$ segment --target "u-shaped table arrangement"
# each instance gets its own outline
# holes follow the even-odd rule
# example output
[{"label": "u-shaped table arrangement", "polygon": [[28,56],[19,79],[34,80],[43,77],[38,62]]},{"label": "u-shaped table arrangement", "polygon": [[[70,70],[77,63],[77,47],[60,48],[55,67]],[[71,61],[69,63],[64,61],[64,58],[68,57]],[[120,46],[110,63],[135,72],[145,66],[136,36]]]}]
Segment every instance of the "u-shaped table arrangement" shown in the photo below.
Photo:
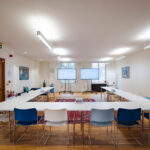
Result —
[{"label": "u-shaped table arrangement", "polygon": [[[128,102],[85,102],[81,103],[69,102],[28,102],[32,99],[35,98],[44,93],[48,91],[54,87],[44,87],[46,88],[39,89],[35,91],[31,91],[28,93],[24,94],[21,96],[10,98],[10,99],[0,103],[0,111],[2,112],[4,111],[9,113],[14,111],[14,107],[15,108],[23,109],[36,108],[37,111],[43,111],[46,109],[58,110],[61,109],[67,109],[67,111],[81,111],[82,121],[82,126],[83,144],[84,142],[84,120],[83,122],[84,115],[83,111],[90,111],[95,108],[96,109],[109,109],[113,108],[116,112],[119,108],[130,109],[132,109],[141,108],[143,112],[148,112],[149,114],[150,108],[150,101],[143,97],[139,96],[117,89],[113,90],[115,89],[111,87],[102,87],[106,90],[115,94],[120,96],[121,97],[128,99]],[[11,135],[11,130],[10,133]]]}]

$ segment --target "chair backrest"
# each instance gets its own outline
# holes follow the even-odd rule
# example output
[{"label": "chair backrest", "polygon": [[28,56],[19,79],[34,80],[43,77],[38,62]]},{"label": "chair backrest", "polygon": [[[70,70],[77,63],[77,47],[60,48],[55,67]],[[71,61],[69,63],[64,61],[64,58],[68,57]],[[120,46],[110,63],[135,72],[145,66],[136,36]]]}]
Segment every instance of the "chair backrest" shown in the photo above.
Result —
[{"label": "chair backrest", "polygon": [[133,122],[137,121],[141,119],[141,108],[133,109],[127,109],[119,108],[118,110],[117,117],[117,121],[128,122]]},{"label": "chair backrest", "polygon": [[92,109],[91,111],[90,120],[96,122],[108,122],[114,120],[114,109],[102,109],[104,110],[98,109]]},{"label": "chair backrest", "polygon": [[46,109],[44,112],[45,119],[46,121],[57,122],[67,121],[68,119],[67,110],[66,109],[54,110]]},{"label": "chair backrest", "polygon": [[27,109],[22,109],[14,108],[15,118],[15,120],[24,122],[37,121],[37,110],[35,108]]},{"label": "chair backrest", "polygon": [[52,84],[49,86],[54,88],[52,89],[50,89],[50,93],[54,93],[55,92],[54,87],[54,85]]},{"label": "chair backrest", "polygon": [[29,92],[29,88],[28,87],[24,87],[24,92]]}]

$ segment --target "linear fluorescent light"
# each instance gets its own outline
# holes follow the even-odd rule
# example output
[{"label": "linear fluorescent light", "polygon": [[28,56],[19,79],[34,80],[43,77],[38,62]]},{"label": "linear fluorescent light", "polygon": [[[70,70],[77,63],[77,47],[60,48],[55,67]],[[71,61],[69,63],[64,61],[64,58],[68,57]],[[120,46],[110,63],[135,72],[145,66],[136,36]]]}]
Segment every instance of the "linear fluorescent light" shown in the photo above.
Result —
[{"label": "linear fluorescent light", "polygon": [[37,35],[42,42],[51,50],[52,50],[52,47],[47,41],[40,31],[37,31]]},{"label": "linear fluorescent light", "polygon": [[150,45],[146,46],[143,48],[146,49],[150,48]]},{"label": "linear fluorescent light", "polygon": [[113,60],[113,57],[104,57],[99,60],[101,61],[109,61]]},{"label": "linear fluorescent light", "polygon": [[128,47],[123,47],[118,49],[117,49],[111,52],[110,54],[113,55],[119,55],[124,54],[130,51],[132,49]]},{"label": "linear fluorescent light", "polygon": [[117,58],[114,60],[118,61],[123,59],[127,56],[122,56]]}]

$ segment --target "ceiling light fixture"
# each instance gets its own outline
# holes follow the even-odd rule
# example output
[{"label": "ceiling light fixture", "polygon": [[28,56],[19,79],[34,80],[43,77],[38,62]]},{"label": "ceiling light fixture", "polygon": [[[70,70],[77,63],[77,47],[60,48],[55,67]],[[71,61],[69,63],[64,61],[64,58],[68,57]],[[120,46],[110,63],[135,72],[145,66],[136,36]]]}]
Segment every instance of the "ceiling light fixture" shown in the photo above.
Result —
[{"label": "ceiling light fixture", "polygon": [[55,47],[54,49],[53,47],[53,53],[59,56],[67,56],[69,53],[67,49],[59,47]]},{"label": "ceiling light fixture", "polygon": [[127,47],[124,47],[117,49],[111,52],[110,54],[113,55],[119,55],[124,54],[130,51],[131,48]]},{"label": "ceiling light fixture", "polygon": [[150,40],[145,40],[144,43],[144,49],[146,49],[150,48]]},{"label": "ceiling light fixture", "polygon": [[51,50],[52,50],[52,47],[47,41],[43,35],[40,31],[37,31],[37,35],[42,42]]},{"label": "ceiling light fixture", "polygon": [[127,56],[122,56],[117,58],[114,60],[118,61],[123,59]]},{"label": "ceiling light fixture", "polygon": [[150,45],[146,46],[143,48],[146,49],[150,48]]},{"label": "ceiling light fixture", "polygon": [[113,60],[113,57],[104,57],[99,60],[101,61],[109,61]]}]

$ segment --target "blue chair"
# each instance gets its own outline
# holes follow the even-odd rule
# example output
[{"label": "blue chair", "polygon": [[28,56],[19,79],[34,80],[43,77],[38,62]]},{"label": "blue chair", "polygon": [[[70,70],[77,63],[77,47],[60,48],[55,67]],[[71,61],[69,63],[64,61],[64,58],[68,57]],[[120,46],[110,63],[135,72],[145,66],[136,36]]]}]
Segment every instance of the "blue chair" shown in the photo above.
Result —
[{"label": "blue chair", "polygon": [[114,109],[106,109],[102,110],[98,109],[92,109],[91,112],[90,118],[90,122],[88,128],[89,137],[90,145],[92,144],[91,139],[91,126],[103,127],[107,127],[107,134],[108,132],[108,126],[111,126],[111,138],[114,145],[115,145],[115,141],[112,135],[112,129],[114,117]]},{"label": "blue chair", "polygon": [[50,90],[50,94],[53,94],[53,98],[55,98],[55,93],[54,84],[52,84],[49,86],[53,88],[51,89]]},{"label": "blue chair", "polygon": [[29,92],[29,88],[28,87],[24,87],[24,92],[28,93]]},{"label": "blue chair", "polygon": [[[143,122],[144,122],[144,118],[146,118],[148,121],[149,119],[148,124],[149,125],[145,125],[147,126],[143,128],[146,129],[144,128],[148,129],[148,143],[150,143],[150,127],[149,122],[150,124],[150,111],[144,111],[143,114]],[[143,124],[144,127],[144,123]]]},{"label": "blue chair", "polygon": [[131,127],[140,126],[140,124],[142,128],[142,123],[140,122],[141,120],[141,108],[133,109],[127,109],[119,108],[118,111],[116,121],[117,132],[116,135],[116,142],[118,146],[118,128],[119,126],[126,127],[128,128],[130,132],[132,137],[135,139],[138,144],[142,145],[140,141],[137,139],[138,138],[134,136],[131,130]]},{"label": "blue chair", "polygon": [[[21,140],[25,135],[27,131],[29,126],[36,125],[38,124],[38,120],[37,111],[35,108],[27,109],[19,109],[15,108],[14,111],[14,144]],[[25,128],[25,130],[21,137],[19,137],[15,142],[16,127],[18,126],[24,126]]]}]

